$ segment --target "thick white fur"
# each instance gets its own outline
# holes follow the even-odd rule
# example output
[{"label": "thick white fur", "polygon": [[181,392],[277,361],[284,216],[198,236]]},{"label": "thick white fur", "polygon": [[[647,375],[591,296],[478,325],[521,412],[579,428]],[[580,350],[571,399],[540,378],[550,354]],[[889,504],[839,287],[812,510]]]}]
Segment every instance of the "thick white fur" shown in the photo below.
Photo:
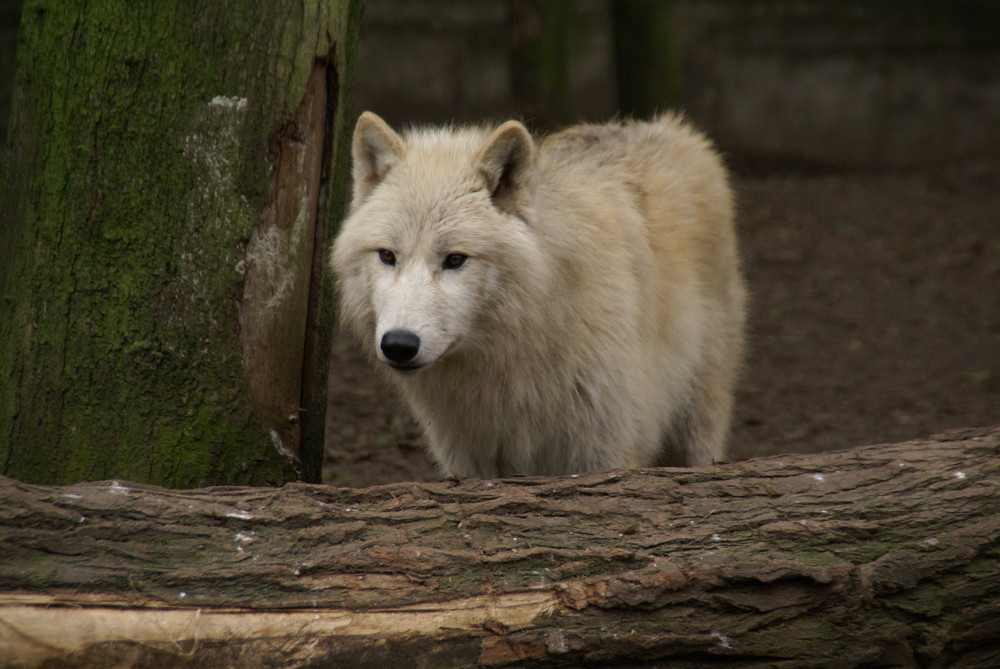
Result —
[{"label": "thick white fur", "polygon": [[[365,112],[354,130],[354,202],[330,255],[341,299],[341,319],[400,389],[427,435],[431,452],[445,474],[455,476],[554,475],[620,467],[706,464],[724,458],[734,382],[742,354],[745,292],[739,270],[731,194],[723,166],[707,140],[671,114],[652,121],[575,126],[537,143],[517,121],[490,128],[417,129],[399,136],[376,115]],[[392,370],[378,348],[384,332],[402,329],[420,336],[417,371]],[[443,259],[453,252],[469,256],[460,269],[442,269]],[[380,248],[394,252],[394,266],[379,260]]]}]

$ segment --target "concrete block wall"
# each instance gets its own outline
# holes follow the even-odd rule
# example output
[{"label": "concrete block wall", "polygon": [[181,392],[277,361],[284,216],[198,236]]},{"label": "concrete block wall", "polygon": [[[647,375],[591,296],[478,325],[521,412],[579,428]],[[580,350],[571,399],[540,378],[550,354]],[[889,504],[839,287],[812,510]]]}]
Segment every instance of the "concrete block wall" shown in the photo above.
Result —
[{"label": "concrete block wall", "polygon": [[914,165],[1000,155],[1000,2],[795,2],[789,1],[736,3],[691,0],[675,4],[673,21],[676,26],[684,107],[731,152],[837,164]]}]

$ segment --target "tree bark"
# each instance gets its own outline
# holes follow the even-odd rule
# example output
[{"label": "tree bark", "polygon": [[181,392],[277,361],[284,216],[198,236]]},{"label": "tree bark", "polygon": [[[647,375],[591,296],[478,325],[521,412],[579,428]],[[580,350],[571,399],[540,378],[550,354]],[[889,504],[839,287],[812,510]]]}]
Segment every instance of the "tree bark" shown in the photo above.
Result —
[{"label": "tree bark", "polygon": [[322,257],[343,200],[349,83],[361,0],[187,3],[33,0],[24,7],[7,159],[0,204],[0,471],[24,480],[53,483],[116,477],[180,487],[225,483],[279,483],[297,476],[319,481],[325,409],[326,355],[317,342],[329,339],[333,304]]},{"label": "tree bark", "polygon": [[617,471],[566,477],[395,484],[360,490],[291,483],[279,489],[233,487],[175,491],[115,481],[52,487],[0,480],[0,666],[264,666],[571,667],[995,667],[1000,648],[1000,428],[960,431],[928,440],[807,456],[787,455],[703,468]]}]

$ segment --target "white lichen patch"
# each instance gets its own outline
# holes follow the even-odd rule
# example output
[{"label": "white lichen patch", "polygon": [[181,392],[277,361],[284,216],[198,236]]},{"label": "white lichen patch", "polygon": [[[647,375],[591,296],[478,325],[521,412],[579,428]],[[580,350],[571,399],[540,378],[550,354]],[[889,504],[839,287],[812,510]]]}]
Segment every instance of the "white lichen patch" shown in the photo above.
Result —
[{"label": "white lichen patch", "polygon": [[233,518],[241,520],[249,520],[253,519],[253,515],[247,511],[243,510],[238,510],[226,514],[225,518]]},{"label": "white lichen patch", "polygon": [[210,101],[209,106],[235,110],[241,112],[246,111],[248,102],[246,98],[235,96],[231,97],[223,96],[216,96]]},{"label": "white lichen patch", "polygon": [[293,462],[297,462],[297,455],[289,448],[285,445],[279,433],[275,429],[271,429],[269,433],[273,444],[276,450],[287,460]]},{"label": "white lichen patch", "polygon": [[295,293],[298,282],[301,278],[294,259],[305,251],[306,234],[311,230],[312,219],[307,208],[307,199],[303,198],[292,224],[287,231],[276,225],[258,226],[248,244],[246,253],[247,271],[253,272],[253,278],[256,283],[257,297],[262,300],[263,310],[276,310],[282,308]]},{"label": "white lichen patch", "polygon": [[547,651],[551,654],[561,654],[569,652],[569,646],[565,635],[562,630],[556,630],[549,633],[546,637],[546,643]]},{"label": "white lichen patch", "polygon": [[716,643],[719,647],[729,649],[733,647],[731,641],[727,635],[719,631],[713,631],[712,636],[716,639]]},{"label": "white lichen patch", "polygon": [[956,471],[953,475],[955,478],[961,480],[966,478],[966,474],[964,472],[960,471]]},{"label": "white lichen patch", "polygon": [[130,490],[126,487],[121,485],[118,481],[112,481],[107,490],[108,494],[122,495],[126,496],[130,494]]},{"label": "white lichen patch", "polygon": [[187,243],[183,252],[177,254],[177,278],[171,287],[169,296],[179,307],[172,312],[170,326],[178,326],[184,322],[204,322],[209,326],[204,329],[204,337],[209,337],[215,324],[231,317],[216,314],[218,300],[213,296],[220,264],[235,268],[242,257],[242,245],[252,232],[255,219],[241,183],[247,155],[242,137],[246,117],[247,99],[238,97],[217,96],[195,111],[188,123],[188,131],[178,142],[188,163],[187,170],[190,186],[183,204],[185,213],[183,238],[198,240],[198,243]]}]

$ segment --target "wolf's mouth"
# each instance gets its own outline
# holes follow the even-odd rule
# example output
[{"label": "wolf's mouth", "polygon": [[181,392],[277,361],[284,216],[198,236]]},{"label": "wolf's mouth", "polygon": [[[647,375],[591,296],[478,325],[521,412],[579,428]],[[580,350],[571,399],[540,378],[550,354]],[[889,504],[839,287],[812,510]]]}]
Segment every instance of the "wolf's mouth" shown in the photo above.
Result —
[{"label": "wolf's mouth", "polygon": [[405,372],[413,372],[420,369],[425,366],[422,364],[417,364],[409,365],[393,363],[389,362],[389,366],[398,371]]}]

